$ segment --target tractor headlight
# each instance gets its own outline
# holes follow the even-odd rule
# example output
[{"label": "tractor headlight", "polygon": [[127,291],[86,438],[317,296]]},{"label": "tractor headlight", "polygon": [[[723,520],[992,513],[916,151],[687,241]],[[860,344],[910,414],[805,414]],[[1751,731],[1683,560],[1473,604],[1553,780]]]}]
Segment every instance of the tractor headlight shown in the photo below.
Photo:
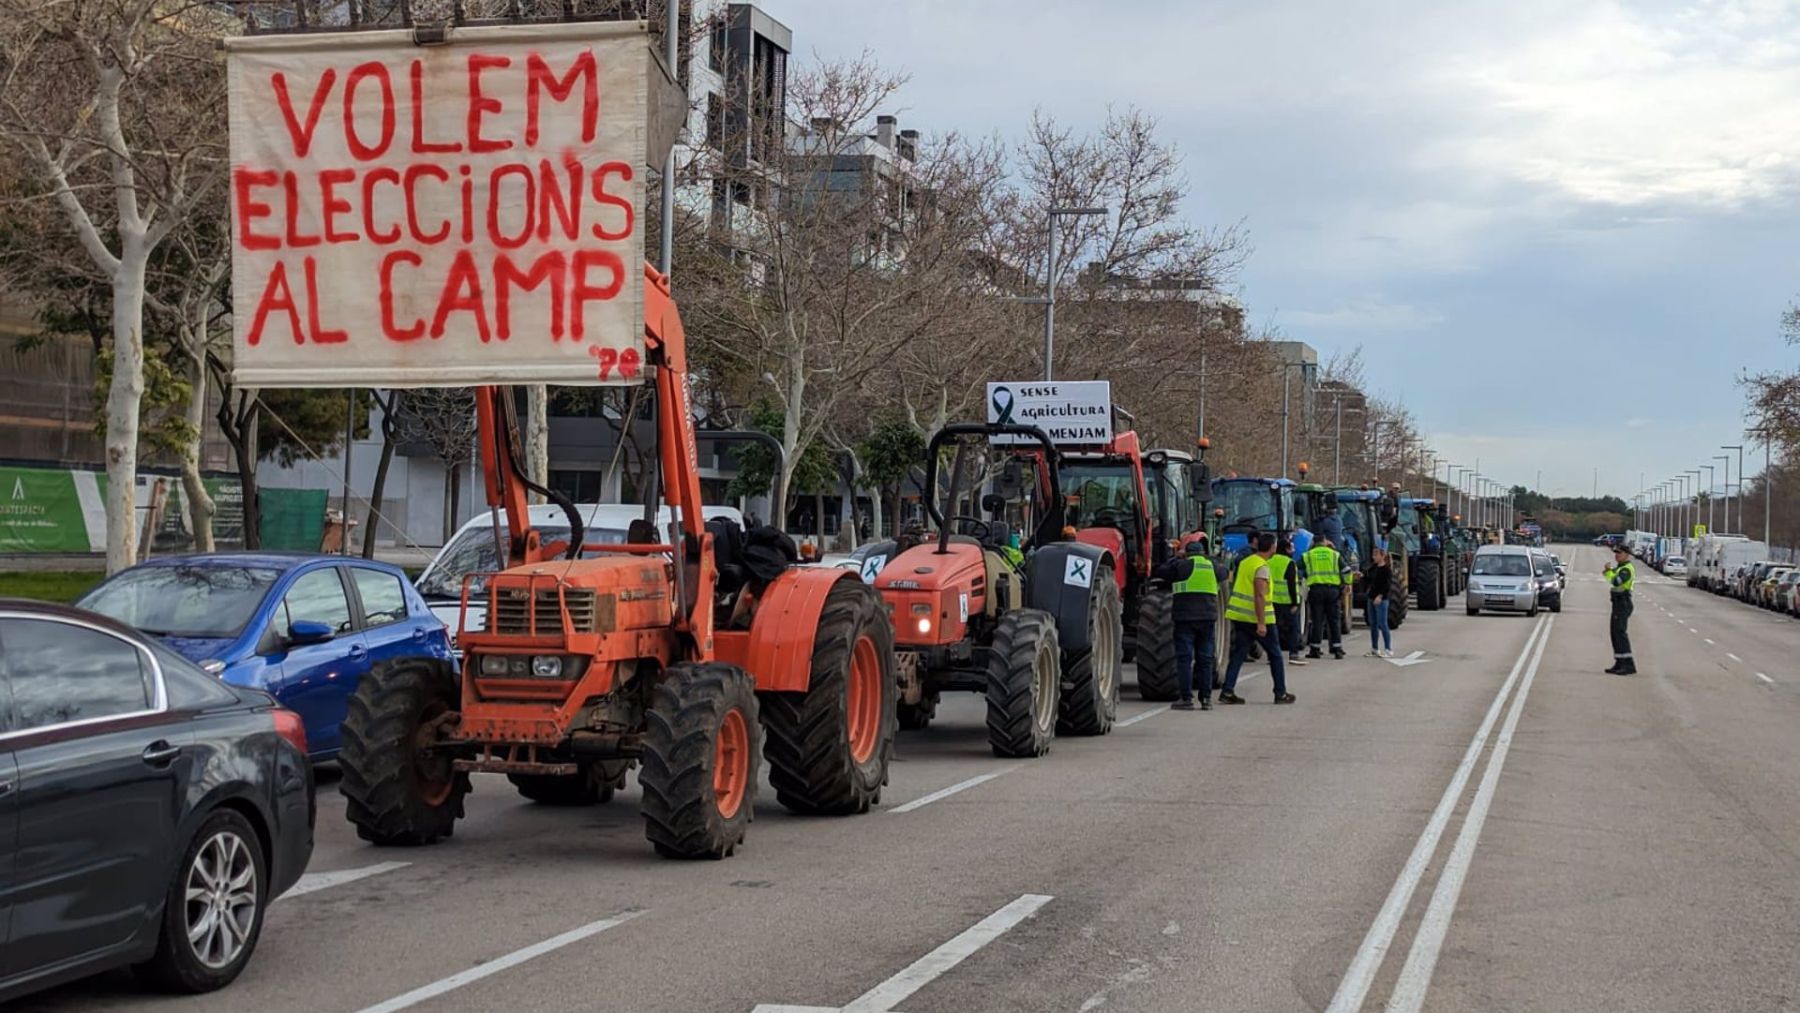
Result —
[{"label": "tractor headlight", "polygon": [[505,677],[512,673],[511,659],[503,655],[482,655],[480,662],[480,671],[483,676],[494,677]]},{"label": "tractor headlight", "polygon": [[534,656],[531,660],[531,672],[534,677],[549,679],[560,679],[563,672],[563,657],[555,655],[547,656]]},{"label": "tractor headlight", "polygon": [[923,635],[930,634],[932,627],[932,620],[928,617],[924,617],[917,620],[916,626],[919,633]]}]

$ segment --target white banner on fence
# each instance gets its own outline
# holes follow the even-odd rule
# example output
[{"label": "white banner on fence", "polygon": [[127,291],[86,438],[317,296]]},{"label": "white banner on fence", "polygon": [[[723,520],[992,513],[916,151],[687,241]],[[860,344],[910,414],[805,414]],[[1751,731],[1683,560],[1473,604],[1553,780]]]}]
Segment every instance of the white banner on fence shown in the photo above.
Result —
[{"label": "white banner on fence", "polygon": [[[1035,426],[1045,431],[1054,444],[1091,446],[1108,443],[1113,437],[1110,385],[1109,381],[1038,381],[1034,382],[991,382],[987,385],[988,423],[1009,423]],[[995,443],[1016,444],[1033,442],[1027,437],[1003,436],[994,438]]]},{"label": "white banner on fence", "polygon": [[418,46],[405,30],[248,37],[228,41],[235,369],[238,382],[250,386],[457,386],[479,383],[627,383],[642,372],[644,283],[642,214],[653,86],[667,76],[653,60],[640,22],[454,28],[446,44]]}]

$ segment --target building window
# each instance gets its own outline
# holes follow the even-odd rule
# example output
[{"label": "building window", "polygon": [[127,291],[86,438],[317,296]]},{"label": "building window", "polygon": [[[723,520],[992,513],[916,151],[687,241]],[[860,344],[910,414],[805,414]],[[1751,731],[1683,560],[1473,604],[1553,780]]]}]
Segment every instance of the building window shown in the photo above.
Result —
[{"label": "building window", "polygon": [[722,15],[716,18],[710,34],[710,43],[709,66],[715,71],[722,71],[726,65],[728,46],[727,26]]},{"label": "building window", "polygon": [[724,149],[725,119],[725,109],[722,97],[717,93],[707,93],[706,125],[706,145],[711,149],[722,153]]},{"label": "building window", "polygon": [[549,488],[576,503],[595,503],[600,501],[602,473],[596,470],[558,470],[552,469],[549,476]]}]

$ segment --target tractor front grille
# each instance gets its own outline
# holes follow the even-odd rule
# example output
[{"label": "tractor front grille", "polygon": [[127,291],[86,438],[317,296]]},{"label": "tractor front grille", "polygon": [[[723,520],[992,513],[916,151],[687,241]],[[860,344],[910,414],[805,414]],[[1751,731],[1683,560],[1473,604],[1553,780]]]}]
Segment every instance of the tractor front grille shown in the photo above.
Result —
[{"label": "tractor front grille", "polygon": [[[552,586],[536,588],[535,594],[519,588],[505,588],[497,591],[493,609],[494,619],[491,627],[494,632],[503,635],[550,637],[562,635],[563,631],[558,589]],[[603,611],[610,612],[610,608],[602,608],[600,597],[592,589],[566,588],[561,591],[561,604],[567,604],[571,633],[592,633],[600,631]],[[605,605],[611,605],[614,596],[606,595]],[[535,613],[531,608],[535,598]]]}]

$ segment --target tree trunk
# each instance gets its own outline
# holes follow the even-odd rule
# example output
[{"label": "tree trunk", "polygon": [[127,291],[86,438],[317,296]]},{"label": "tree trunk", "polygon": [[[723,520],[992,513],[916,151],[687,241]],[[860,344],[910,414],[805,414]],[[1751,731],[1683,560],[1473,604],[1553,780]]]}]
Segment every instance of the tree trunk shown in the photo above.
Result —
[{"label": "tree trunk", "polygon": [[109,575],[134,564],[137,546],[135,481],[138,458],[139,416],[144,388],[144,354],[142,324],[145,295],[146,253],[141,235],[122,236],[122,255],[113,280],[113,356],[111,381],[105,408],[106,426],[105,451],[107,486],[105,499],[106,533],[106,570]]},{"label": "tree trunk", "polygon": [[449,464],[446,469],[444,503],[444,513],[441,538],[443,544],[448,544],[456,529],[456,517],[459,504],[459,490],[457,486],[457,465]]},{"label": "tree trunk", "polygon": [[883,493],[879,483],[873,483],[869,489],[871,502],[870,517],[870,540],[874,541],[883,539],[884,511]]},{"label": "tree trunk", "polygon": [[[548,455],[547,386],[542,384],[527,385],[527,418],[524,436],[526,465],[529,477],[540,486],[548,487]],[[533,492],[530,502],[535,503],[543,502],[542,498]]]},{"label": "tree trunk", "polygon": [[196,552],[209,553],[215,551],[213,521],[217,507],[205,486],[201,471],[201,455],[204,433],[208,372],[203,354],[193,357],[192,388],[184,417],[190,431],[190,441],[183,449],[181,467],[184,497]]},{"label": "tree trunk", "polygon": [[895,484],[894,488],[892,522],[892,532],[897,536],[901,531],[904,525],[904,481]]},{"label": "tree trunk", "polygon": [[374,476],[367,517],[365,521],[361,553],[364,559],[374,559],[378,529],[383,519],[382,508],[386,483],[395,451],[395,426],[394,417],[401,395],[399,391],[390,391],[385,399],[376,397],[382,414],[381,421],[382,448]]},{"label": "tree trunk", "polygon": [[256,391],[252,389],[242,393],[247,410],[239,426],[240,440],[233,445],[239,475],[244,517],[244,543],[247,550],[261,549],[259,483],[257,469],[259,458],[260,416],[261,410],[256,400]]}]

